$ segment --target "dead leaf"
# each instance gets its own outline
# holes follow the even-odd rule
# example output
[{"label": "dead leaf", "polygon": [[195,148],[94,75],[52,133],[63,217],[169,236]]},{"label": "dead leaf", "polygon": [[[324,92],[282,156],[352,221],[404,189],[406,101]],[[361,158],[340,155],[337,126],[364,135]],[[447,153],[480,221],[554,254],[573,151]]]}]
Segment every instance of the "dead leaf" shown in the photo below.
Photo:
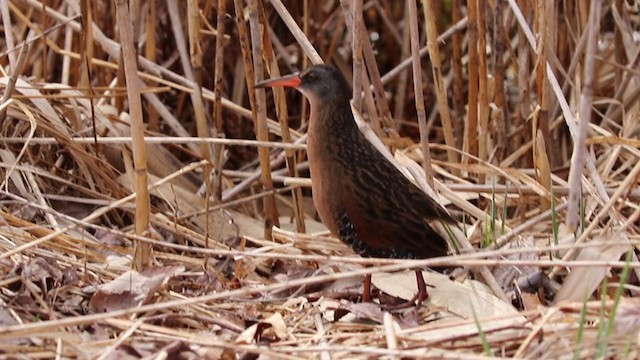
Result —
[{"label": "dead leaf", "polygon": [[[600,285],[605,276],[609,273],[609,268],[604,266],[590,266],[588,267],[577,267],[571,270],[571,271],[558,291],[555,298],[555,303],[565,300],[570,301],[583,301],[585,297],[589,297]],[[577,256],[577,260],[586,261],[592,260],[603,261],[615,261],[620,259],[620,256],[628,250],[630,245],[608,245],[604,244],[601,246],[595,246],[582,249]],[[606,240],[602,238],[599,240]]]},{"label": "dead leaf", "polygon": [[268,334],[268,331],[273,333],[277,339],[284,339],[287,335],[287,327],[280,313],[274,313],[268,318],[262,321],[257,322],[246,329],[236,338],[236,343],[241,344],[247,344],[258,343],[263,335],[264,334]]},{"label": "dead leaf", "polygon": [[91,298],[90,303],[91,308],[97,312],[105,312],[123,309],[141,305],[170,278],[184,271],[184,266],[168,266],[170,267],[155,268],[139,273],[135,271],[129,271],[123,274],[109,283],[102,285]]},{"label": "dead leaf", "polygon": [[630,334],[639,330],[640,328],[640,301],[637,299],[624,299],[620,304],[614,322],[614,332],[617,334]]},{"label": "dead leaf", "polygon": [[11,312],[8,310],[4,308],[0,308],[0,326],[8,326],[18,324],[18,322]]},{"label": "dead leaf", "polygon": [[281,314],[279,313],[275,313],[265,320],[265,322],[271,325],[276,336],[280,339],[284,339],[287,335],[287,327]]},{"label": "dead leaf", "polygon": [[522,299],[523,308],[525,311],[538,309],[539,308],[543,306],[540,301],[539,297],[535,294],[529,293],[522,293],[521,299]]},{"label": "dead leaf", "polygon": [[[429,296],[425,305],[442,307],[449,312],[468,319],[474,317],[470,307],[474,307],[476,313],[485,316],[513,314],[517,312],[513,306],[502,301],[493,295],[485,285],[477,281],[467,279],[461,283],[450,280],[448,276],[429,271],[423,271],[423,276],[427,285]],[[418,291],[413,271],[393,273],[380,273],[372,275],[372,282],[377,288],[386,293],[409,301]]]},{"label": "dead leaf", "polygon": [[55,284],[59,285],[62,284],[64,275],[62,271],[55,262],[48,262],[43,258],[36,258],[29,262],[24,264],[18,264],[11,272],[24,278],[48,290],[52,288]]},{"label": "dead leaf", "polygon": [[339,309],[343,309],[348,311],[354,314],[357,319],[365,319],[374,321],[382,324],[384,311],[383,313],[379,304],[371,303],[344,303],[339,306]]},{"label": "dead leaf", "polygon": [[114,232],[110,232],[100,229],[96,229],[94,236],[97,241],[98,241],[108,249],[114,247],[120,247],[128,245],[128,240],[119,234]]}]

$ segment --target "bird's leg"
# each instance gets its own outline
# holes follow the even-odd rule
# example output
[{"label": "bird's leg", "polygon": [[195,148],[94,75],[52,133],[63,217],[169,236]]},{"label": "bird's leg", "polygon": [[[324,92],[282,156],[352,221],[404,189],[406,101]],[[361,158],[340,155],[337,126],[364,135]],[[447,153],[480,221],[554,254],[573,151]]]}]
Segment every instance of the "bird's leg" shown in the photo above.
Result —
[{"label": "bird's leg", "polygon": [[414,297],[411,302],[416,301],[416,306],[421,306],[422,302],[427,299],[428,299],[428,294],[423,276],[422,271],[420,268],[416,268],[415,271],[417,284],[418,288],[418,292]]},{"label": "bird's leg", "polygon": [[370,302],[371,298],[371,274],[367,274],[366,276],[365,274],[364,287],[361,302],[365,303],[366,302]]},{"label": "bird's leg", "polygon": [[423,277],[421,268],[416,268],[415,270],[418,292],[409,300],[403,303],[397,305],[387,306],[385,310],[396,310],[405,309],[413,306],[420,307],[424,300],[428,299],[428,293],[426,288],[426,284]]}]

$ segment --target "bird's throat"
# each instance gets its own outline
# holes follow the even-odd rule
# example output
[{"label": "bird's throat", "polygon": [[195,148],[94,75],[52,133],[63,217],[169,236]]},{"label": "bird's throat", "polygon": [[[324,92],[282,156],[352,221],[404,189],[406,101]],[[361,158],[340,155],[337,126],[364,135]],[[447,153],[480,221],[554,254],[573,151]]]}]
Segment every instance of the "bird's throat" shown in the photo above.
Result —
[{"label": "bird's throat", "polygon": [[334,99],[310,99],[310,112],[308,136],[317,138],[329,145],[332,140],[337,140],[343,135],[349,135],[354,131],[359,131],[354,119],[349,101]]}]

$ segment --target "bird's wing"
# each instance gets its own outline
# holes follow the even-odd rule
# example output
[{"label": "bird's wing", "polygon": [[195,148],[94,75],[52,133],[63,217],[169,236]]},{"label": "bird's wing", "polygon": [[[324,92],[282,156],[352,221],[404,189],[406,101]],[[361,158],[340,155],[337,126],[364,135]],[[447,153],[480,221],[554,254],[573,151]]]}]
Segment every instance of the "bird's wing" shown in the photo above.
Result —
[{"label": "bird's wing", "polygon": [[[396,248],[414,253],[416,257],[422,258],[445,255],[448,249],[446,240],[429,226],[428,221],[438,220],[448,222],[456,221],[437,202],[428,196],[407,179],[391,164],[384,158],[383,161],[375,162],[377,169],[372,169],[361,166],[353,169],[350,175],[349,188],[343,193],[345,210],[358,236],[366,245],[378,248]],[[385,174],[379,176],[373,174]]]}]

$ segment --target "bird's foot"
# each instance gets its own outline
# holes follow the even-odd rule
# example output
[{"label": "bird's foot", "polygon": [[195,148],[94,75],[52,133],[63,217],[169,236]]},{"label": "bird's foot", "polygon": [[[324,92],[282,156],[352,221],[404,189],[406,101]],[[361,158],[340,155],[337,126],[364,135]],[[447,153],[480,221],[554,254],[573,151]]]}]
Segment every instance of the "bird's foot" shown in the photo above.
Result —
[{"label": "bird's foot", "polygon": [[415,271],[416,279],[417,283],[418,291],[409,301],[396,305],[391,306],[386,309],[391,310],[395,310],[408,308],[414,306],[418,309],[426,299],[427,300],[429,296],[427,291],[426,284],[423,278],[421,269],[416,268]]},{"label": "bird's foot", "polygon": [[[381,304],[381,308],[390,311],[404,309],[414,307],[418,308],[421,307],[422,303],[430,297],[427,291],[427,287],[423,277],[422,270],[416,267],[415,273],[418,291],[410,300],[400,303],[383,304],[384,300],[379,297],[378,298]],[[371,275],[365,275],[364,288],[362,293],[361,302],[364,303],[372,302],[371,297]]]},{"label": "bird's foot", "polygon": [[429,298],[428,293],[421,293],[419,292],[413,296],[410,300],[399,303],[393,304],[385,304],[381,306],[388,311],[392,311],[401,310],[413,307],[417,308],[421,307],[423,302]]}]

